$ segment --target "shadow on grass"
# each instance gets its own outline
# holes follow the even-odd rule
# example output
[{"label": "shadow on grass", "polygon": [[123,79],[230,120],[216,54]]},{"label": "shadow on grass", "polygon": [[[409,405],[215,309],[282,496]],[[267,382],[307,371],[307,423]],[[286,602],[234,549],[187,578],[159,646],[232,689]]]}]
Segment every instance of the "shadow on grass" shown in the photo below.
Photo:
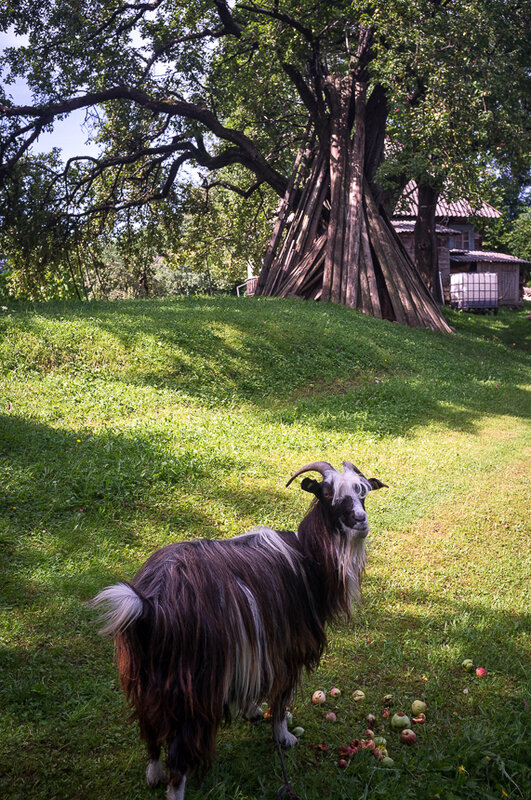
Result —
[{"label": "shadow on grass", "polygon": [[216,518],[216,509],[224,508],[229,518],[239,520],[248,528],[264,520],[265,509],[287,502],[279,486],[278,491],[224,483],[223,476],[244,474],[249,466],[242,455],[229,455],[193,447],[180,454],[169,452],[165,438],[158,441],[149,433],[119,434],[108,432],[86,436],[0,413],[0,539],[4,553],[0,567],[2,596],[9,603],[31,606],[56,592],[88,596],[110,578],[112,566],[116,577],[130,578],[151,551],[171,541],[188,538],[220,536],[220,520]]},{"label": "shadow on grass", "polygon": [[[178,392],[196,402],[212,405],[247,403],[288,425],[305,419],[324,430],[365,430],[376,435],[404,435],[414,427],[433,420],[454,429],[471,431],[484,413],[501,414],[509,408],[514,415],[528,418],[531,414],[529,396],[519,386],[530,372],[527,354],[507,341],[518,334],[520,345],[525,335],[521,315],[507,313],[491,320],[461,320],[462,333],[452,336],[417,330],[363,316],[338,305],[258,299],[188,299],[65,306],[66,322],[76,319],[118,340],[124,355],[120,367],[109,363],[109,379]],[[39,315],[50,320],[62,318],[56,307],[39,306]],[[39,331],[37,321],[26,315],[19,323]]]}]

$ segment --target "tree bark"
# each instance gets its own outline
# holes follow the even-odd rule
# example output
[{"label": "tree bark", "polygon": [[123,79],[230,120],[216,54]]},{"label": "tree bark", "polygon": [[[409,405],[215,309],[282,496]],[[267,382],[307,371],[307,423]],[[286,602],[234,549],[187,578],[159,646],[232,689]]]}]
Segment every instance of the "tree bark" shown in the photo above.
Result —
[{"label": "tree bark", "polygon": [[434,297],[439,301],[441,300],[438,275],[438,254],[436,228],[436,207],[439,195],[439,189],[419,181],[418,186],[418,209],[414,232],[414,246],[415,264],[421,276]]}]

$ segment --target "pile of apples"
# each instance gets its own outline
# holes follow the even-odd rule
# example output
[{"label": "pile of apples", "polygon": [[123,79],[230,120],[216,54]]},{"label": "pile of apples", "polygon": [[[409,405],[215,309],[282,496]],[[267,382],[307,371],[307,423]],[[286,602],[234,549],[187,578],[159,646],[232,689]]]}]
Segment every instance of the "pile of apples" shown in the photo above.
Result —
[{"label": "pile of apples", "polygon": [[[375,735],[377,719],[373,713],[366,716],[367,728],[361,738],[353,738],[349,745],[343,745],[338,748],[339,760],[337,764],[339,768],[344,769],[349,765],[350,761],[359,750],[367,750],[385,767],[394,767],[394,762],[387,751],[387,741],[384,737]],[[407,745],[413,745],[416,741],[417,736],[411,727],[412,723],[417,724],[424,724],[426,720],[426,703],[418,698],[411,704],[411,718],[403,712],[397,712],[391,718],[390,706],[393,699],[392,695],[385,695],[384,700],[385,707],[382,715],[383,719],[390,719],[390,726],[393,731],[399,732],[401,742]],[[326,703],[326,693],[320,689],[313,693],[312,699],[313,705],[321,706]],[[356,690],[352,695],[354,702],[362,702],[365,698],[365,694],[360,690]],[[325,721],[333,723],[337,721],[337,715],[332,711],[326,714]],[[335,699],[341,695],[341,691],[335,686],[330,693],[331,697]],[[305,732],[300,728],[292,730],[297,735],[297,731]]]},{"label": "pile of apples", "polygon": [[[361,738],[355,738],[347,745],[343,745],[338,748],[339,759],[337,763],[339,768],[345,769],[358,751],[367,750],[385,767],[394,767],[394,762],[387,751],[387,741],[384,737],[375,734],[377,719],[374,714],[368,714],[366,718],[367,728]],[[417,739],[417,735],[411,726],[425,724],[427,705],[423,700],[416,699],[412,702],[410,716],[402,712],[391,713],[390,707],[393,701],[393,695],[387,695],[383,698],[384,708],[382,715],[382,720],[389,720],[389,724],[392,731],[399,733],[401,742],[406,745],[414,745]],[[482,667],[476,667],[471,659],[465,659],[462,663],[462,668],[468,672],[474,672],[479,679],[487,676],[487,670]],[[316,690],[312,696],[312,703],[317,706],[323,706],[327,700],[327,694],[322,690]],[[357,690],[351,695],[354,702],[361,703],[366,699],[363,691]],[[337,722],[337,714],[333,711],[329,711],[324,717],[329,724]],[[330,697],[335,700],[341,696],[341,690],[335,686],[330,692]],[[298,738],[304,734],[304,728],[296,727],[292,731]],[[328,750],[327,746],[323,743],[318,749]]]}]

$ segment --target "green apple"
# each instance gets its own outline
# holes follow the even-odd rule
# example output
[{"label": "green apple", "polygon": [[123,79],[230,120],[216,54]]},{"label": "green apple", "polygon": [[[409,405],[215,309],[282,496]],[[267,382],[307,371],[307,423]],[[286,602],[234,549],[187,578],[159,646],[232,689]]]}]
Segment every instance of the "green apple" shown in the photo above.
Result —
[{"label": "green apple", "polygon": [[407,729],[410,727],[410,720],[408,716],[403,713],[396,713],[391,719],[391,726],[394,730],[398,730]]},{"label": "green apple", "polygon": [[427,706],[423,701],[416,699],[412,704],[411,708],[414,716],[417,716],[422,713],[425,713]]}]

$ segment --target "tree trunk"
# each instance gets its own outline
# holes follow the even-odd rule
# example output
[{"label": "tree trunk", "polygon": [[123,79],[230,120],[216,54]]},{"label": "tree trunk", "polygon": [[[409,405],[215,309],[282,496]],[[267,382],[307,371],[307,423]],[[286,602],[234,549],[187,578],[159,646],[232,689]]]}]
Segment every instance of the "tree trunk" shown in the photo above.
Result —
[{"label": "tree trunk", "polygon": [[292,177],[280,206],[277,223],[265,256],[256,291],[258,295],[303,297],[345,304],[368,314],[409,325],[447,332],[451,331],[421,276],[400,242],[382,206],[375,198],[375,188],[372,184],[385,130],[385,104],[375,88],[368,99],[366,77],[359,70],[346,77],[329,76],[325,87],[328,110],[328,125],[318,125],[318,136],[305,141],[298,155]]},{"label": "tree trunk", "polygon": [[439,190],[427,184],[418,183],[418,209],[414,232],[414,244],[415,264],[421,276],[434,297],[438,300],[442,300],[440,292],[438,273],[438,252],[436,230],[436,207],[439,195]]}]

